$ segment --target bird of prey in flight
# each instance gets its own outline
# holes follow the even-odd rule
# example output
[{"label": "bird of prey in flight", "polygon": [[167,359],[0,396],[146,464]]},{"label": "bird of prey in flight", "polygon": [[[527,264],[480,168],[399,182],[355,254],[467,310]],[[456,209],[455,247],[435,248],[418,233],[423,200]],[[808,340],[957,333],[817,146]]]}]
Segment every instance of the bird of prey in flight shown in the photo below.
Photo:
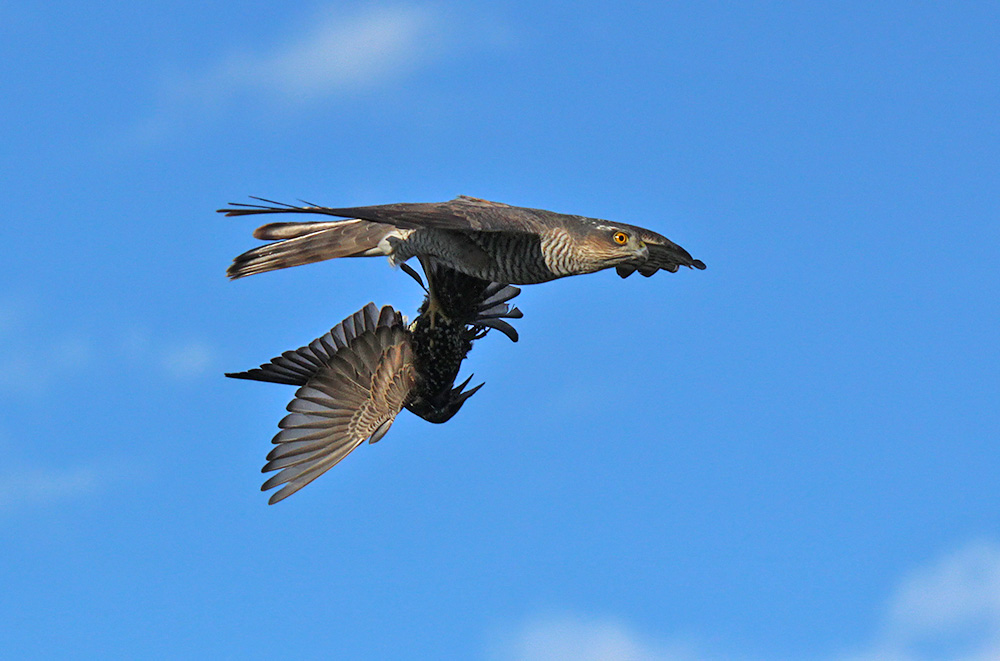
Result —
[{"label": "bird of prey in flight", "polygon": [[507,303],[521,292],[518,287],[476,279],[441,265],[422,262],[428,280],[427,295],[414,322],[408,325],[404,317],[388,305],[379,310],[372,302],[305,347],[287,352],[254,369],[225,376],[300,386],[272,442],[277,446],[268,454],[264,472],[280,471],[263,484],[262,491],[285,485],[271,496],[269,505],[282,500],[323,474],[367,439],[371,444],[381,439],[403,407],[424,419],[437,424],[449,420],[483,384],[466,390],[471,377],[455,387],[460,366],[476,340],[495,328],[517,342],[517,333],[504,319],[522,317],[522,313]]},{"label": "bird of prey in flight", "polygon": [[286,498],[338,463],[361,443],[381,440],[403,407],[433,423],[448,421],[482,384],[466,391],[469,379],[455,387],[459,370],[474,341],[495,328],[517,342],[517,333],[505,319],[523,316],[507,303],[521,291],[513,285],[538,283],[613,267],[623,279],[636,271],[647,277],[662,269],[675,273],[682,266],[704,270],[705,265],[669,239],[651,230],[622,223],[519,207],[462,196],[444,203],[396,204],[348,208],[288,205],[255,198],[264,204],[234,204],[218,211],[230,216],[266,214],[311,214],[333,216],[335,220],[269,223],[256,229],[254,237],[271,242],[237,256],[227,272],[231,279],[339,257],[386,256],[424,286],[419,274],[404,262],[417,256],[427,278],[426,297],[414,322],[409,325],[397,310],[370,304],[333,328],[328,334],[297,350],[288,352],[255,369],[226,376],[300,386],[276,437],[263,472],[279,471],[262,486],[263,490],[285,485],[270,497],[271,504]]},{"label": "bird of prey in flight", "polygon": [[235,204],[219,211],[229,216],[265,214],[307,214],[333,216],[340,220],[271,223],[257,228],[254,237],[272,242],[240,254],[226,272],[231,279],[339,257],[387,256],[393,264],[400,264],[414,256],[431,258],[471,277],[508,284],[532,284],[614,267],[622,278],[636,271],[647,277],[662,269],[675,273],[682,266],[704,269],[705,265],[669,239],[651,230],[622,223],[514,206],[463,196],[441,203],[407,203],[348,208],[287,205],[257,198],[262,204]]}]

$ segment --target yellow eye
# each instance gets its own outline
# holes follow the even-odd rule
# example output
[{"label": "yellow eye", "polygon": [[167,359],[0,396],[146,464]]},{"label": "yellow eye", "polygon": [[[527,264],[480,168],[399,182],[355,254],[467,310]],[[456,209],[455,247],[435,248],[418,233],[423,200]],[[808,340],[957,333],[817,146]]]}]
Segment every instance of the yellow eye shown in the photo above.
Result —
[{"label": "yellow eye", "polygon": [[628,235],[622,231],[618,231],[613,234],[613,239],[615,243],[619,245],[625,245],[628,241]]}]

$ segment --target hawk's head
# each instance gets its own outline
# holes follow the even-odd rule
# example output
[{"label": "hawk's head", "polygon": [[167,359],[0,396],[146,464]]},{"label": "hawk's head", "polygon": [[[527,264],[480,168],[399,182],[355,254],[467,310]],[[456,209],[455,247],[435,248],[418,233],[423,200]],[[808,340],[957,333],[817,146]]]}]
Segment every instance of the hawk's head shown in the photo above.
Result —
[{"label": "hawk's head", "polygon": [[609,224],[596,224],[588,234],[582,246],[586,252],[588,259],[597,270],[611,267],[625,262],[636,261],[645,261],[649,255],[649,250],[645,242],[633,228]]}]

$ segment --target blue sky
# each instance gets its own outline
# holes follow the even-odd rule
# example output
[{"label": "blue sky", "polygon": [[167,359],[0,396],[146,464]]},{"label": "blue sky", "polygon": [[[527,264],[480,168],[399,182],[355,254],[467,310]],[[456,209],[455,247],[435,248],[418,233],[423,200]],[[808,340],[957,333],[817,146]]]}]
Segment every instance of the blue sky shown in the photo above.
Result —
[{"label": "blue sky", "polygon": [[[0,647],[15,658],[467,658],[494,661],[557,659],[740,659],[1000,659],[1000,388],[998,243],[1000,174],[1000,11],[993,3],[527,3],[94,3],[0,4],[0,100],[5,229],[0,316],[0,535]],[[623,280],[607,272],[524,288],[516,346],[497,334],[478,343],[465,368],[488,383],[450,423],[433,426],[404,412],[382,443],[365,447],[287,502],[267,508],[259,470],[292,388],[223,379],[315,338],[370,300],[413,312],[422,294],[407,276],[376,259],[325,263],[228,282],[223,272],[233,256],[252,246],[253,219],[224,219],[213,210],[251,195],[339,206],[448,199],[458,194],[618,220],[659,230],[706,262],[709,269]]]}]

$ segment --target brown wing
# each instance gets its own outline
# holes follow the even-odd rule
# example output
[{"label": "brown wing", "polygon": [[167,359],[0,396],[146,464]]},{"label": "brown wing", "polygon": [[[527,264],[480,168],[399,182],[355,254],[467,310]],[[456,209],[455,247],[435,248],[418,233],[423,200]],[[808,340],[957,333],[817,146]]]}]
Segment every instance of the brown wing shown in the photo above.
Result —
[{"label": "brown wing", "polygon": [[331,208],[314,205],[294,206],[254,197],[265,204],[234,204],[218,211],[229,216],[282,213],[299,213],[329,215],[344,218],[357,218],[405,229],[432,228],[439,229],[494,232],[513,232],[537,234],[550,227],[561,219],[570,219],[574,217],[541,210],[517,207],[466,196],[460,196],[450,201],[438,203],[404,203],[348,208]]},{"label": "brown wing", "polygon": [[269,454],[263,472],[280,471],[263,484],[262,491],[285,485],[270,497],[269,503],[273,504],[291,495],[334,466],[367,439],[373,443],[382,438],[410,396],[416,379],[409,333],[398,313],[386,305],[380,312],[372,303],[314,342],[293,352],[288,352],[257,369],[226,376],[301,385],[287,409],[289,413],[279,424],[281,431],[271,441],[277,445]]},{"label": "brown wing", "polygon": [[348,343],[362,333],[386,326],[390,327],[404,325],[403,315],[389,306],[384,306],[381,310],[373,303],[368,303],[365,307],[333,327],[329,332],[305,346],[293,351],[288,351],[257,368],[237,373],[225,373],[226,377],[301,386],[317,374],[336,352],[347,347]]}]

